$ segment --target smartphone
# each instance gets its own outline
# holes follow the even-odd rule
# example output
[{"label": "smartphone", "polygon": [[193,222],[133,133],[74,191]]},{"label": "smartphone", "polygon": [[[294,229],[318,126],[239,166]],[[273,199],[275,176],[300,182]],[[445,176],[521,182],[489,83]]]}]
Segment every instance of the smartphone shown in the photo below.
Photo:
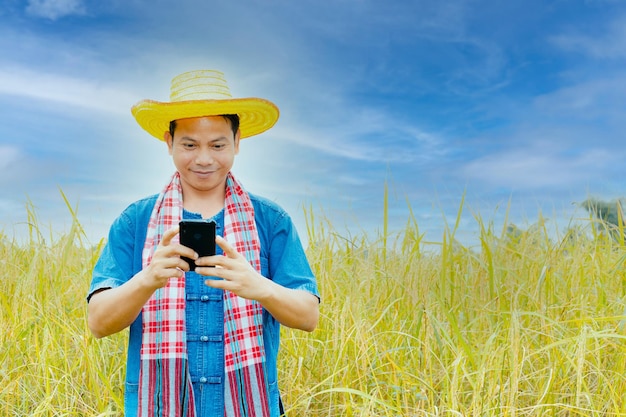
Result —
[{"label": "smartphone", "polygon": [[[179,232],[181,244],[192,249],[201,257],[215,255],[216,250],[215,246],[216,232],[216,225],[214,221],[198,220],[182,220],[179,224],[180,228]],[[186,257],[182,257],[189,265],[191,271],[194,271],[196,267],[195,261]]]}]

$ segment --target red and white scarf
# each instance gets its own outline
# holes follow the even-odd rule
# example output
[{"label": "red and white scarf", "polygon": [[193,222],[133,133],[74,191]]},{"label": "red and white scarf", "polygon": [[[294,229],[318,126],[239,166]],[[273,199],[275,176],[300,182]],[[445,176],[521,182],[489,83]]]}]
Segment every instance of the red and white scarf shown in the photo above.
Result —
[{"label": "red and white scarf", "polygon": [[[188,363],[185,318],[185,277],[170,278],[168,284],[155,292],[142,310],[143,331],[142,335],[138,417],[164,416],[196,416]],[[228,417],[269,417],[268,387],[266,378],[261,305],[257,302],[241,298],[228,291],[224,291],[224,340],[225,364],[224,415]],[[260,245],[254,218],[254,210],[248,194],[230,172],[226,182],[224,227],[224,238],[260,272]],[[179,172],[177,172],[159,196],[150,219],[142,259],[144,269],[150,262],[153,254],[165,231],[174,226],[182,219],[183,206]]]}]

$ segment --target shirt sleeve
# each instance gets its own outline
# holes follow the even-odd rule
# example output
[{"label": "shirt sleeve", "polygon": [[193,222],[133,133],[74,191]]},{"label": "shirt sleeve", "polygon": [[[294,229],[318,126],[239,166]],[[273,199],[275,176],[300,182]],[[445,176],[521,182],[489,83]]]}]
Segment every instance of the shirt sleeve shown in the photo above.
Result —
[{"label": "shirt sleeve", "polygon": [[269,264],[270,279],[284,287],[306,291],[320,298],[315,276],[312,271],[297,231],[291,219],[287,213],[281,210],[277,214],[273,221],[272,232],[270,233]]},{"label": "shirt sleeve", "polygon": [[103,289],[119,287],[134,275],[133,265],[135,252],[134,226],[127,210],[120,215],[113,223],[109,231],[108,239],[93,270],[91,282],[87,298],[87,302],[95,292]]}]

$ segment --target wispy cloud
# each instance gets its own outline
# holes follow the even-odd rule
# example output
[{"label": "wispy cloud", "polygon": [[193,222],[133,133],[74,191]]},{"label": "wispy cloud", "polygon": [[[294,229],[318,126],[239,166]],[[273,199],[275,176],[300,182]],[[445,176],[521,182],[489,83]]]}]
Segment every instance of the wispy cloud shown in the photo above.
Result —
[{"label": "wispy cloud", "polygon": [[[573,123],[593,120],[604,121],[610,121],[626,129],[626,122],[624,118],[624,108],[626,108],[626,79],[623,75],[604,74],[606,75],[597,75],[589,81],[582,81],[537,97],[533,102],[537,112],[545,117],[571,119]],[[599,124],[598,128],[603,127]]]},{"label": "wispy cloud", "polygon": [[620,15],[609,23],[603,33],[597,34],[589,34],[587,30],[583,33],[573,30],[569,33],[559,34],[550,38],[553,44],[567,51],[575,53],[582,53],[591,57],[599,59],[621,59],[626,58],[626,15]]},{"label": "wispy cloud", "polygon": [[90,110],[95,110],[112,113],[128,114],[128,110],[133,103],[138,101],[136,97],[115,85],[107,85],[86,79],[82,79],[42,72],[37,72],[27,68],[0,68],[0,95],[10,95],[67,105]]},{"label": "wispy cloud", "polygon": [[277,132],[285,142],[290,142],[314,149],[330,156],[356,161],[387,163],[414,163],[425,162],[446,153],[445,148],[437,135],[423,131],[414,125],[401,124],[397,121],[391,123],[392,118],[373,111],[369,120],[362,118],[351,118],[347,116],[336,125],[319,128],[308,126],[304,128],[288,127],[282,128]]},{"label": "wispy cloud", "polygon": [[19,155],[19,150],[15,146],[9,145],[0,145],[0,172],[4,172],[6,168],[16,160]]},{"label": "wispy cloud", "polygon": [[86,11],[84,6],[81,0],[29,0],[26,9],[27,14],[32,16],[44,18],[52,20],[56,20],[63,17],[71,15],[83,15]]},{"label": "wispy cloud", "polygon": [[501,187],[508,189],[542,189],[569,186],[603,178],[607,176],[606,167],[619,163],[621,158],[607,149],[595,148],[573,154],[567,150],[559,150],[545,145],[546,141],[543,145],[539,144],[526,148],[515,148],[495,153],[474,160],[466,164],[461,171],[468,179],[480,181],[490,186]]}]

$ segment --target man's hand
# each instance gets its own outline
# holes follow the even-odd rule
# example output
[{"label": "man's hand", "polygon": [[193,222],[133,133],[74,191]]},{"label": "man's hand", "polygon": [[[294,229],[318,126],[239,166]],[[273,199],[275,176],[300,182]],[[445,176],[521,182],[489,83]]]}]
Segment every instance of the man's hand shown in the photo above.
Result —
[{"label": "man's hand", "polygon": [[157,289],[165,286],[170,278],[181,277],[184,272],[189,270],[189,265],[179,257],[184,256],[194,259],[198,257],[192,249],[172,241],[179,231],[178,225],[166,231],[163,236],[152,257],[150,264],[145,268],[119,287],[102,290],[93,294],[88,304],[88,325],[95,337],[103,337],[121,331],[130,325],[137,318],[145,304]]},{"label": "man's hand", "polygon": [[189,264],[180,258],[183,256],[196,260],[198,256],[195,251],[178,243],[173,243],[172,240],[179,232],[179,226],[175,226],[164,233],[161,241],[153,254],[150,264],[145,269],[145,274],[142,276],[144,285],[155,290],[166,286],[169,279],[174,277],[179,278],[183,276],[184,272],[189,271]]},{"label": "man's hand", "polygon": [[230,291],[243,298],[260,301],[269,295],[268,285],[270,281],[261,275],[247,260],[243,255],[237,252],[235,248],[228,243],[223,237],[217,235],[216,240],[216,244],[220,246],[224,252],[224,256],[218,255],[199,258],[196,262],[196,271],[198,274],[220,278],[219,280],[211,279],[205,281],[206,285],[211,287]]},{"label": "man's hand", "polygon": [[282,324],[288,327],[309,331],[313,331],[317,325],[319,318],[319,299],[309,292],[284,287],[263,276],[253,268],[243,255],[239,253],[224,238],[217,236],[216,243],[224,252],[224,256],[220,255],[198,258],[196,262],[196,272],[202,275],[216,277],[222,279],[209,279],[205,281],[206,285],[214,288],[231,291],[240,297],[258,301],[272,316]]}]

